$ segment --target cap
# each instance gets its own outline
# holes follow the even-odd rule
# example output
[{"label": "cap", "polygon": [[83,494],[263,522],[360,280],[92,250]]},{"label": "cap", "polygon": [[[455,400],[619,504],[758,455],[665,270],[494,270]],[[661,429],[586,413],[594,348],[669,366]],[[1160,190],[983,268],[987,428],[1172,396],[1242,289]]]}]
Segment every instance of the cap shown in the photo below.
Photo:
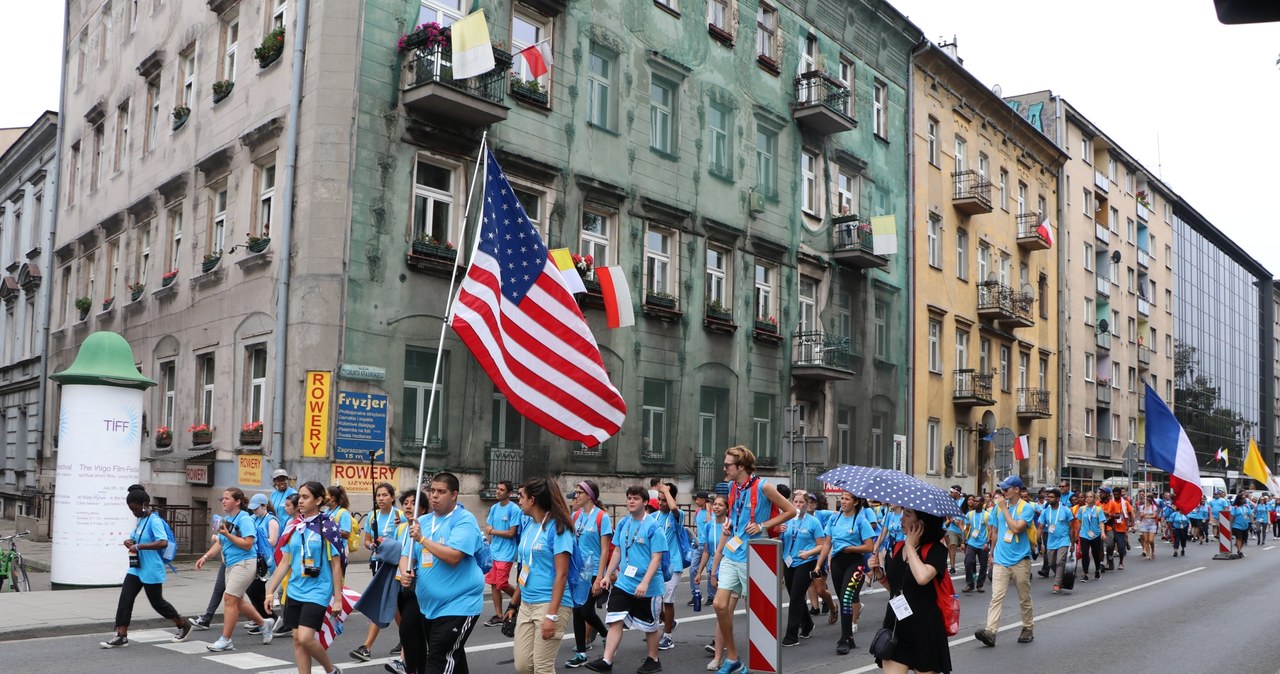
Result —
[{"label": "cap", "polygon": [[287,471],[284,469],[275,469],[272,474],[272,480],[283,478],[288,479],[289,476]]},{"label": "cap", "polygon": [[711,496],[707,491],[699,491],[695,493],[694,498],[697,499],[710,500]]},{"label": "cap", "polygon": [[1007,477],[998,484],[997,487],[1002,490],[1011,488],[1024,489],[1024,484],[1019,476],[1013,475],[1008,477]]},{"label": "cap", "polygon": [[1108,487],[1101,487],[1098,491],[1102,493],[1106,493],[1110,494],[1112,490]]},{"label": "cap", "polygon": [[816,494],[812,492],[805,492],[806,499],[812,501],[817,502],[818,498]]},{"label": "cap", "polygon": [[656,498],[652,498],[648,500],[647,506],[655,511],[660,510],[659,500]]},{"label": "cap", "polygon": [[268,504],[268,498],[263,494],[254,494],[249,501],[249,510],[255,510],[259,507],[264,506]]},{"label": "cap", "polygon": [[961,486],[957,484],[951,486],[950,489],[951,490],[959,492],[963,492],[963,490]]}]

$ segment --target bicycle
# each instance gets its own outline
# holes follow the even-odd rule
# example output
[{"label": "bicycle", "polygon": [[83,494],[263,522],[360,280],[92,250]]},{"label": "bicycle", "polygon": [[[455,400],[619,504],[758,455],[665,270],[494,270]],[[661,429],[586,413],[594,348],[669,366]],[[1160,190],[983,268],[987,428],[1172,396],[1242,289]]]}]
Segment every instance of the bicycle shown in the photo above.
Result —
[{"label": "bicycle", "polygon": [[0,545],[6,542],[10,545],[7,550],[0,548],[0,591],[4,591],[4,582],[7,577],[9,581],[9,591],[20,592],[27,592],[31,591],[29,576],[20,552],[16,549],[16,539],[28,536],[30,532],[26,531],[12,535],[0,537]]}]

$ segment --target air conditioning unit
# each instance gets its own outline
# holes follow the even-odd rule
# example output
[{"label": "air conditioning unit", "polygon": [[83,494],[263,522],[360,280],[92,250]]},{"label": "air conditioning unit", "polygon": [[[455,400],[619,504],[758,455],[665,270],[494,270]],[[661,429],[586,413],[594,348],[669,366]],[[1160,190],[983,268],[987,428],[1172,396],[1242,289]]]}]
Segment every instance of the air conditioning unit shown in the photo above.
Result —
[{"label": "air conditioning unit", "polygon": [[765,202],[764,195],[753,189],[749,191],[749,210],[752,215],[763,213],[765,209]]}]

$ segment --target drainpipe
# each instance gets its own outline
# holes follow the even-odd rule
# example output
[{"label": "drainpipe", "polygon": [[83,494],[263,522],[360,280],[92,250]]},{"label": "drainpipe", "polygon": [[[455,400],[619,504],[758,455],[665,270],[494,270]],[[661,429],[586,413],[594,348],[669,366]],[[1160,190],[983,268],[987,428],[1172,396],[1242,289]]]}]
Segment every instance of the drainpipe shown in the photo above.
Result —
[{"label": "drainpipe", "polygon": [[909,327],[915,325],[915,276],[914,243],[915,201],[917,197],[917,190],[914,180],[915,157],[914,144],[914,112],[916,59],[920,52],[928,47],[929,41],[923,38],[912,50],[909,61],[907,87],[908,103],[906,107],[907,112],[906,147],[907,152],[905,178],[908,189],[906,228],[906,273],[904,277],[907,301],[907,348],[905,356],[907,361],[905,385],[906,411],[906,422],[903,426],[906,442],[903,472],[914,476],[914,450],[915,446],[914,425],[916,403],[915,398],[916,388],[914,382],[915,364],[916,331]]},{"label": "drainpipe", "polygon": [[272,461],[277,468],[283,467],[284,416],[287,381],[286,377],[289,295],[291,259],[291,243],[294,212],[300,101],[302,97],[302,87],[309,6],[309,0],[298,0],[293,43],[292,74],[289,106],[285,135],[283,184],[282,193],[283,207],[282,211],[281,254],[276,293],[275,362],[272,420]]},{"label": "drainpipe", "polygon": [[[49,263],[53,259],[56,237],[58,205],[60,201],[59,178],[63,157],[64,122],[67,74],[67,59],[63,58],[58,114],[55,138],[55,158],[53,166],[46,180],[46,185],[51,185],[50,198],[46,199],[45,222],[49,223],[44,248],[45,278],[40,285],[44,303],[41,317],[40,350],[40,368],[37,416],[37,433],[39,450],[36,486],[39,487],[39,476],[43,471],[43,456],[46,443],[45,423],[49,396],[49,386],[48,337],[51,325],[53,268]],[[68,11],[64,9],[62,46],[65,51],[69,30]],[[44,517],[50,520],[52,514],[48,513]]]},{"label": "drainpipe", "polygon": [[[1058,350],[1059,368],[1057,430],[1058,439],[1057,464],[1058,480],[1063,479],[1069,450],[1067,446],[1068,376],[1069,365],[1066,356],[1070,344],[1068,334],[1069,322],[1062,319],[1069,313],[1068,303],[1069,291],[1067,249],[1070,234],[1066,219],[1067,213],[1066,202],[1068,198],[1066,185],[1069,156],[1060,167],[1057,183],[1057,217],[1060,244],[1057,248],[1058,266],[1058,304],[1060,313],[1058,323]],[[1059,149],[1066,153],[1066,122],[1064,118],[1063,99],[1059,96],[1052,96],[1055,111],[1054,140]]]}]

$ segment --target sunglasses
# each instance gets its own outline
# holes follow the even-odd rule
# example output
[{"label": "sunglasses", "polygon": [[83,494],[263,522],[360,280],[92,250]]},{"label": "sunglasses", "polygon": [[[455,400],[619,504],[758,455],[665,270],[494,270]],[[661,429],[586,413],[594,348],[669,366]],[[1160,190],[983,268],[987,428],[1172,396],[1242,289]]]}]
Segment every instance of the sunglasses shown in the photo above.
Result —
[{"label": "sunglasses", "polygon": [[723,464],[724,469],[725,468],[732,468],[736,466],[736,462],[727,462]]}]

